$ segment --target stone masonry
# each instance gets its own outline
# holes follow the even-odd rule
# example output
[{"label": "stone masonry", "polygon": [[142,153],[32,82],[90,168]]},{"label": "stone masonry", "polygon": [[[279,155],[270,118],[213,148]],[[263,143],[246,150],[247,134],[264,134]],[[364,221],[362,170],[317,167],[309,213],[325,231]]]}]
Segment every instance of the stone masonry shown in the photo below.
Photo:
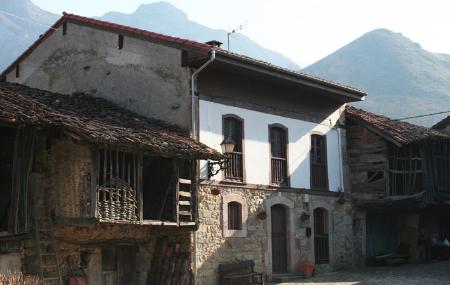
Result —
[{"label": "stone masonry", "polygon": [[[313,210],[320,207],[327,209],[329,216],[330,264],[317,267],[317,273],[351,267],[359,263],[362,257],[361,244],[362,232],[361,219],[353,210],[351,203],[347,197],[338,193],[326,193],[310,194],[312,191],[272,189],[252,189],[236,186],[222,186],[203,184],[199,190],[199,229],[194,235],[195,250],[193,259],[196,270],[196,284],[201,285],[206,284],[211,285],[218,284],[218,264],[232,262],[238,260],[254,260],[256,264],[255,271],[264,272],[270,277],[272,264],[271,260],[269,226],[270,216],[268,212],[271,205],[280,204],[287,208],[289,217],[287,223],[288,245],[288,267],[289,273],[297,273],[298,262],[302,260],[314,261],[314,230],[309,238],[306,233],[308,227],[313,229]],[[248,210],[248,218],[246,223],[247,237],[224,237],[222,226],[224,219],[222,211],[223,196],[231,193],[241,195],[245,199]],[[266,219],[261,213],[266,211]]]}]

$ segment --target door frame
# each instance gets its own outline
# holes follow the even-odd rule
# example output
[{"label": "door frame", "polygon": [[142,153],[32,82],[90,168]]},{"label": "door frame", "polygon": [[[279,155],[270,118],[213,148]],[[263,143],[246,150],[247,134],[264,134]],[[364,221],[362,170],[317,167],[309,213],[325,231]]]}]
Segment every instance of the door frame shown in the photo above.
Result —
[{"label": "door frame", "polygon": [[295,249],[295,230],[294,205],[293,201],[285,197],[281,196],[281,193],[277,193],[280,195],[268,199],[264,202],[264,206],[267,216],[265,225],[266,229],[266,242],[267,240],[265,255],[264,253],[265,263],[264,261],[265,273],[269,276],[273,274],[272,265],[272,232],[271,211],[271,207],[278,204],[286,208],[286,227],[287,255],[287,273],[291,273],[296,272],[296,264],[299,259],[299,251]]}]

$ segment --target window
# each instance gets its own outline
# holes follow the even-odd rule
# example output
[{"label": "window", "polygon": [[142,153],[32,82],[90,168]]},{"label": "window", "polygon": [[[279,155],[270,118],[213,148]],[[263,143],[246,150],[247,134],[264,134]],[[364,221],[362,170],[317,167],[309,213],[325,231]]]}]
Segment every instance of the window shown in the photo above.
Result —
[{"label": "window", "polygon": [[123,48],[124,42],[124,37],[123,35],[119,35],[118,38],[118,48],[119,50]]},{"label": "window", "polygon": [[412,145],[407,147],[399,148],[393,146],[389,147],[389,195],[397,196],[398,195],[412,195],[423,191],[423,182],[424,184],[423,175],[423,160],[420,147],[416,145]]},{"label": "window", "polygon": [[65,35],[67,34],[67,24],[65,21],[62,26],[62,34]]},{"label": "window", "polygon": [[328,187],[327,166],[326,143],[325,136],[315,134],[311,136],[311,151],[310,155],[311,165],[311,188],[316,189],[326,190]]},{"label": "window", "polygon": [[271,151],[271,183],[278,185],[288,185],[287,164],[287,133],[285,129],[280,127],[270,127],[269,130],[270,141]]},{"label": "window", "polygon": [[222,216],[223,220],[222,227],[224,237],[247,237],[247,227],[248,209],[247,204],[245,198],[241,194],[235,193],[225,193],[222,199]]},{"label": "window", "polygon": [[21,65],[17,64],[15,70],[15,77],[18,78],[20,77],[20,66]]},{"label": "window", "polygon": [[229,154],[229,160],[224,171],[224,176],[226,180],[239,181],[243,181],[243,145],[242,147],[243,139],[243,125],[242,120],[235,117],[228,116],[224,118],[223,123],[223,134],[224,138],[230,138],[234,141],[235,145],[234,152]]},{"label": "window", "polygon": [[228,203],[228,229],[231,230],[241,230],[242,228],[242,205],[239,203],[234,201]]},{"label": "window", "polygon": [[314,242],[315,260],[316,264],[325,264],[329,263],[329,238],[328,211],[323,208],[316,208],[314,211]]}]

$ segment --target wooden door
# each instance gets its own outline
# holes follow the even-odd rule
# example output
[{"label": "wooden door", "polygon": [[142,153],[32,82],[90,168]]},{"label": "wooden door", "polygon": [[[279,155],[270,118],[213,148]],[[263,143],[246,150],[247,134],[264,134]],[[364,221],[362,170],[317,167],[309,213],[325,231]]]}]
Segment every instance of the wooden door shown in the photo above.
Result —
[{"label": "wooden door", "polygon": [[325,264],[329,263],[329,247],[328,212],[326,209],[320,208],[314,209],[314,239],[315,261],[316,264]]},{"label": "wooden door", "polygon": [[287,235],[286,224],[287,226],[286,217],[286,211],[284,207],[280,205],[275,205],[271,207],[271,220],[272,238],[271,236],[272,244],[272,267],[273,273],[287,273]]}]

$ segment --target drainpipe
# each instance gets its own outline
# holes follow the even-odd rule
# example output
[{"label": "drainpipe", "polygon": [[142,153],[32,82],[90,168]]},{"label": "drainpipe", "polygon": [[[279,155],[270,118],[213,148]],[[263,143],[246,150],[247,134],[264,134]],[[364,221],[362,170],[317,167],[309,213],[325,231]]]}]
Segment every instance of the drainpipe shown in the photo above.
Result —
[{"label": "drainpipe", "polygon": [[[196,110],[197,105],[196,102],[195,94],[197,86],[196,86],[198,74],[210,64],[215,60],[215,49],[213,48],[210,53],[210,59],[206,62],[192,74],[191,79],[191,121],[192,131],[191,135],[192,139],[196,140],[198,139],[197,134],[196,119],[197,115]],[[194,255],[194,261],[193,259],[194,267],[194,284],[197,284],[197,234],[198,224],[196,229],[193,234],[193,239],[194,247],[193,245]],[[198,210],[197,212],[197,217],[198,219]],[[197,219],[197,223],[199,222]],[[198,182],[198,176],[197,179]]]},{"label": "drainpipe", "polygon": [[343,161],[342,152],[341,133],[341,129],[339,128],[334,129],[336,130],[338,138],[338,150],[339,168],[339,176],[341,191],[344,192],[345,192],[344,186],[343,175]]},{"label": "drainpipe", "polygon": [[197,135],[196,118],[197,114],[196,113],[196,102],[195,97],[197,78],[199,73],[210,64],[215,60],[215,49],[211,49],[210,55],[210,59],[199,68],[192,74],[191,81],[191,107],[192,113],[191,111],[192,116],[191,118],[192,128],[192,132],[191,136],[194,140],[198,140]]}]

